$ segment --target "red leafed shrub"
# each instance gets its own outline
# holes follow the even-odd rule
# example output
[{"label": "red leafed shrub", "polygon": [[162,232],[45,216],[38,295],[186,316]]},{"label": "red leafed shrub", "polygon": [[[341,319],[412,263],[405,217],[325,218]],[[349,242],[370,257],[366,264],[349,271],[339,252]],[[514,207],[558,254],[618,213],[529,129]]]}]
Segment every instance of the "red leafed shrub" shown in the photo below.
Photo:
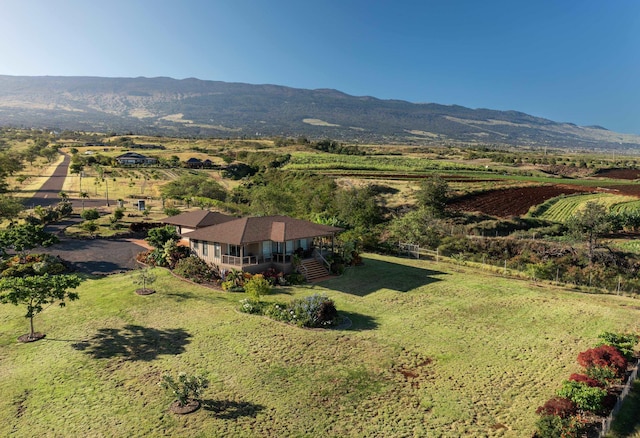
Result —
[{"label": "red leafed shrub", "polygon": [[627,368],[627,361],[621,353],[614,347],[607,345],[603,345],[598,347],[579,353],[577,360],[580,365],[586,368],[597,367],[604,367],[613,369],[619,377],[621,376]]},{"label": "red leafed shrub", "polygon": [[591,387],[603,387],[602,383],[595,379],[588,376],[584,374],[579,374],[573,373],[569,378],[570,381],[574,381],[583,383]]},{"label": "red leafed shrub", "polygon": [[568,398],[560,397],[553,397],[547,401],[544,405],[537,408],[536,413],[542,416],[550,416],[548,415],[556,416],[562,418],[567,418],[576,414],[577,410],[576,404]]}]

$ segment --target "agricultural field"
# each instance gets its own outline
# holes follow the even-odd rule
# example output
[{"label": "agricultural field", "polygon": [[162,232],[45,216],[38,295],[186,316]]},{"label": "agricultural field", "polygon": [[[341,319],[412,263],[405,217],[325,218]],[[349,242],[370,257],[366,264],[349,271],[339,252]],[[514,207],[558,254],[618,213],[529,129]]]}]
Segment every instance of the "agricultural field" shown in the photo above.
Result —
[{"label": "agricultural field", "polygon": [[[154,286],[158,293],[144,297],[135,294],[131,273],[84,281],[78,291],[81,298],[63,308],[51,307],[36,318],[37,330],[48,333],[43,341],[20,345],[15,340],[28,326],[22,309],[6,306],[0,318],[0,352],[4,368],[0,376],[0,433],[4,436],[114,436],[118,435],[263,436],[532,436],[536,408],[553,395],[563,379],[578,369],[576,354],[591,346],[601,331],[639,331],[637,303],[631,298],[603,295],[586,295],[523,281],[506,279],[467,267],[368,255],[364,266],[350,269],[341,277],[311,286],[282,288],[266,298],[281,301],[317,293],[327,294],[354,324],[347,330],[307,330],[236,311],[241,294],[222,292],[182,282],[163,270]],[[164,372],[207,372],[212,384],[204,394],[205,408],[182,418],[166,411],[170,400],[157,385]]]},{"label": "agricultural field", "polygon": [[638,203],[637,198],[623,195],[617,195],[606,193],[594,193],[592,194],[576,194],[569,196],[563,196],[552,199],[538,206],[538,208],[530,213],[529,216],[556,222],[565,222],[578,211],[584,208],[588,202],[595,202],[603,205],[607,210],[616,211],[620,209],[629,209]]}]

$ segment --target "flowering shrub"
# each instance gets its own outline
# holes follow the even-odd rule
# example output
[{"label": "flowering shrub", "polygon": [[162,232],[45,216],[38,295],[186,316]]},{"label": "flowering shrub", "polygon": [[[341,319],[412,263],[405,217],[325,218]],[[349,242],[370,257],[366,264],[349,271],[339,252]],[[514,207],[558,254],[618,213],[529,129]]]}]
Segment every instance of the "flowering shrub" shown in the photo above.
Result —
[{"label": "flowering shrub", "polygon": [[607,345],[601,345],[601,346],[579,353],[577,360],[580,365],[588,369],[594,367],[610,368],[615,372],[617,376],[621,376],[626,371],[627,365],[627,361],[624,357],[615,347]]},{"label": "flowering shrub", "polygon": [[239,310],[244,313],[255,314],[263,314],[263,307],[261,303],[249,300],[250,299],[241,299],[240,302],[240,306]]},{"label": "flowering shrub", "polygon": [[289,314],[291,315],[290,322],[303,327],[322,327],[332,325],[337,315],[334,302],[324,295],[315,294],[298,300],[293,300],[288,307]]},{"label": "flowering shrub", "polygon": [[275,320],[293,324],[303,327],[315,328],[328,327],[335,323],[338,317],[338,313],[332,300],[325,296],[316,294],[308,297],[292,301],[287,305],[279,303],[274,303],[268,304],[249,299],[244,299],[240,301],[240,311],[253,314],[262,314]]}]

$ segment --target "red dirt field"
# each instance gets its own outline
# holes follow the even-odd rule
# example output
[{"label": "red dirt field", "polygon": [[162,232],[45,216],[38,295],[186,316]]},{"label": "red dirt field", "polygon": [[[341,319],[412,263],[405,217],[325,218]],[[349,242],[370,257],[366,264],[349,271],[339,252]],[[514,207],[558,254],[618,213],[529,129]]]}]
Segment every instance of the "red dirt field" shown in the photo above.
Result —
[{"label": "red dirt field", "polygon": [[578,186],[564,185],[550,185],[546,186],[511,188],[489,191],[473,195],[469,195],[459,198],[448,204],[448,208],[458,211],[465,211],[469,212],[478,211],[492,216],[503,217],[519,216],[527,213],[530,207],[537,205],[551,198],[564,194],[587,193],[597,191],[591,188]]},{"label": "red dirt field", "polygon": [[602,169],[596,172],[595,176],[599,177],[603,177],[615,179],[632,180],[640,179],[640,170],[636,169],[631,169],[614,168],[610,169]]}]

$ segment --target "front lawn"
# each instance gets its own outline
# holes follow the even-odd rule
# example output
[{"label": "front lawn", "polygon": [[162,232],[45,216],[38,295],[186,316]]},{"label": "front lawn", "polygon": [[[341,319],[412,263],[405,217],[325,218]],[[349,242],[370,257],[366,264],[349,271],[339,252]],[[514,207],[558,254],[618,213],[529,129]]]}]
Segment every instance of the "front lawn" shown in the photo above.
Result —
[{"label": "front lawn", "polygon": [[[310,286],[281,288],[265,300],[284,301],[317,293],[326,294],[354,324],[347,330],[308,330],[236,311],[244,294],[218,291],[183,282],[161,269],[154,287],[156,295],[136,296],[132,273],[85,281],[77,290],[81,298],[63,308],[51,307],[35,318],[36,329],[47,334],[45,340],[23,345],[15,340],[29,328],[23,309],[4,304],[0,318],[0,436],[503,436],[513,437],[530,436],[534,432],[535,409],[553,395],[567,376],[578,370],[577,353],[591,347],[601,331],[640,331],[638,301],[625,297],[583,294],[491,275],[467,267],[368,255],[362,267],[350,268],[340,277]],[[211,384],[204,394],[204,408],[185,417],[167,412],[170,400],[158,385],[164,372],[208,373]]]}]

